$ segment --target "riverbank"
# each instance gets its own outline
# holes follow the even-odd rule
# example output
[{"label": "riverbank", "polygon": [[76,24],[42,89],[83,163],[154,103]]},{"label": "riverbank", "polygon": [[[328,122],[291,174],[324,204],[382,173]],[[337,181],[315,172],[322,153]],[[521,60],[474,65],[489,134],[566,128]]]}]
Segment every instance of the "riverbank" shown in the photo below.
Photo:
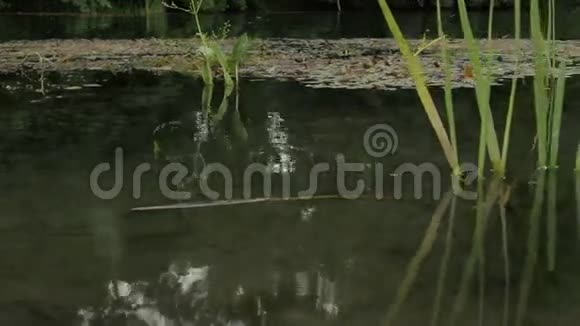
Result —
[{"label": "riverbank", "polygon": [[[376,89],[413,88],[415,83],[408,75],[406,65],[393,39],[341,39],[337,40],[280,38],[255,40],[248,60],[241,70],[242,77],[253,79],[268,79],[296,81],[313,88]],[[171,71],[197,75],[200,57],[196,55],[199,44],[197,39],[75,40],[15,41],[0,43],[0,73],[14,73],[30,71],[43,72],[62,72],[86,70],[97,70],[117,72],[143,70],[161,73]],[[497,81],[517,75],[522,76],[533,76],[533,46],[529,40],[522,40],[519,46],[512,39],[500,39],[489,42],[483,40],[481,45],[483,61]],[[465,44],[462,40],[453,40],[450,45],[453,65],[452,70],[454,87],[469,87],[473,85],[473,77],[470,72],[470,65]],[[444,76],[437,43],[420,53],[430,85],[436,86],[444,84]],[[560,56],[570,60],[568,75],[580,74],[580,41],[560,41],[555,45]],[[421,48],[427,41],[414,40],[410,42],[413,48]],[[233,40],[223,40],[222,46],[227,49],[232,48]],[[517,73],[515,61],[519,54],[520,64]]]}]

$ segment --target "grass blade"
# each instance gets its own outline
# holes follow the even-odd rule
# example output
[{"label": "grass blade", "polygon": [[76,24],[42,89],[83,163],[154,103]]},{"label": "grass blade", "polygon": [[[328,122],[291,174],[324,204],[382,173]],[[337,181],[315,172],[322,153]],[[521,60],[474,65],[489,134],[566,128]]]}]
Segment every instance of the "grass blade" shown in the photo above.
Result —
[{"label": "grass blade", "polygon": [[554,104],[551,117],[550,140],[550,160],[549,167],[553,168],[557,167],[560,134],[565,91],[566,77],[565,73],[566,71],[566,65],[564,61],[561,61],[559,65]]},{"label": "grass blade", "polygon": [[222,69],[225,85],[228,87],[234,85],[233,80],[229,71],[229,67],[228,63],[227,58],[220,45],[215,41],[213,40],[208,43],[215,54],[216,59],[220,65]]},{"label": "grass blade", "polygon": [[516,58],[514,74],[512,78],[509,102],[502,145],[502,154],[501,158],[503,171],[505,171],[507,167],[507,158],[509,151],[509,146],[511,134],[511,128],[513,120],[513,115],[515,104],[515,98],[517,91],[518,76],[519,72],[520,56],[521,22],[521,0],[515,0],[514,5],[514,24],[516,48]]},{"label": "grass blade", "polygon": [[396,41],[400,49],[402,54],[406,61],[409,72],[415,82],[416,88],[421,102],[431,124],[442,147],[446,157],[453,171],[459,171],[459,165],[454,152],[455,150],[449,139],[447,132],[441,119],[427,86],[424,69],[421,62],[418,57],[414,55],[407,41],[403,35],[396,21],[390,8],[385,0],[378,0],[380,6],[386,22]]},{"label": "grass blade", "polygon": [[494,0],[490,0],[489,6],[488,21],[488,41],[491,41],[493,37],[492,35],[493,25],[493,17],[494,13],[495,1]]},{"label": "grass blade", "polygon": [[490,158],[497,173],[503,174],[500,154],[499,145],[494,125],[493,115],[492,115],[489,101],[491,84],[488,77],[483,73],[483,65],[480,56],[480,50],[478,42],[474,37],[470,23],[465,0],[458,0],[461,25],[465,40],[468,46],[469,57],[475,73],[475,78],[476,96],[481,119],[487,121],[487,147]]},{"label": "grass blade", "polygon": [[444,34],[442,21],[441,6],[441,0],[437,0],[436,6],[437,10],[437,20],[438,36],[441,41],[441,56],[443,63],[443,67],[445,76],[444,95],[446,111],[450,136],[450,141],[454,151],[455,160],[459,163],[458,152],[458,147],[456,133],[456,127],[454,110],[452,86],[452,81],[453,77],[451,71],[451,62],[448,50],[448,41]]},{"label": "grass blade", "polygon": [[534,88],[534,100],[537,129],[538,164],[542,167],[547,166],[547,134],[548,112],[549,101],[547,91],[548,87],[547,82],[547,64],[548,66],[547,57],[548,57],[546,45],[542,35],[540,14],[540,10],[538,0],[531,0],[530,13],[531,34],[534,47],[534,61],[535,65]]},{"label": "grass blade", "polygon": [[240,65],[246,58],[250,48],[251,43],[248,35],[245,33],[239,37],[234,47],[232,52],[231,65],[233,66]]}]

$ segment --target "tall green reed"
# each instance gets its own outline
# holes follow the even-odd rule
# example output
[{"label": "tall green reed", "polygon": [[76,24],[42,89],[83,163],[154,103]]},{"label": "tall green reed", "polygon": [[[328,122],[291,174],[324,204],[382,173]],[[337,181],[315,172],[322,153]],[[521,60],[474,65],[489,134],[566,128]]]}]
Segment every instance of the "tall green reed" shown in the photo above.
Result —
[{"label": "tall green reed", "polygon": [[229,28],[220,36],[206,34],[202,29],[200,17],[200,13],[204,0],[189,0],[188,7],[180,7],[173,2],[169,3],[164,0],[162,3],[165,7],[182,11],[188,13],[194,17],[198,35],[201,43],[199,50],[202,56],[202,65],[200,71],[203,80],[206,85],[213,85],[214,81],[213,72],[213,67],[216,63],[221,69],[224,81],[226,87],[232,87],[234,83],[231,75],[233,70],[235,75],[236,81],[239,79],[239,67],[247,55],[250,46],[250,42],[247,34],[243,34],[236,42],[233,50],[231,54],[226,54],[221,45],[227,35]]},{"label": "tall green reed", "polygon": [[[557,74],[553,72],[558,60],[555,55],[554,46],[555,33],[554,0],[550,0],[548,16],[548,43],[544,38],[542,32],[542,24],[537,0],[533,0],[530,7],[530,16],[532,40],[534,45],[534,104],[536,115],[538,161],[539,167],[555,166],[558,148],[556,140],[559,136],[561,114],[564,96],[564,80],[565,62],[560,62]],[[522,8],[521,0],[515,0],[514,5],[515,54],[516,58],[504,131],[501,151],[490,104],[491,90],[491,74],[482,57],[480,43],[473,34],[465,0],[458,0],[459,16],[468,54],[474,73],[476,98],[482,126],[485,126],[486,147],[494,172],[501,176],[505,175],[507,164],[512,123],[516,97],[520,62],[521,15]],[[442,123],[426,84],[425,72],[420,60],[409,49],[409,44],[401,32],[389,6],[385,0],[378,0],[387,24],[400,48],[412,78],[414,79],[421,102],[437,135],[438,139],[453,170],[458,171],[459,161],[455,127],[453,101],[451,89],[450,62],[446,39],[442,28],[441,3],[437,0],[438,35],[441,40],[441,57],[445,74],[445,104],[448,121],[449,137]],[[494,1],[490,6],[488,26],[488,44],[492,44]]]},{"label": "tall green reed", "polygon": [[378,0],[385,19],[396,41],[407,64],[409,72],[415,83],[417,92],[423,107],[441,145],[447,160],[455,173],[460,174],[460,167],[458,159],[457,149],[453,144],[448,135],[447,131],[437,110],[436,106],[427,86],[427,81],[425,75],[425,70],[420,60],[417,55],[413,53],[409,44],[400,29],[396,21],[390,8],[385,0]]},{"label": "tall green reed", "polygon": [[508,107],[508,111],[506,116],[505,127],[503,138],[501,159],[502,165],[502,170],[505,171],[507,167],[507,163],[508,157],[512,123],[515,104],[515,99],[517,91],[519,69],[520,63],[520,54],[521,22],[521,0],[514,0],[514,32],[516,57],[515,68],[512,76],[510,94]]},{"label": "tall green reed", "polygon": [[[451,61],[448,49],[448,41],[444,33],[442,21],[441,5],[440,0],[437,0],[437,24],[438,36],[441,40],[441,55],[445,77],[444,95],[445,99],[445,104],[451,145],[453,149],[454,160],[459,164],[457,137],[456,134],[456,128],[453,99],[452,85]],[[453,167],[451,168],[457,169],[457,167]]]},{"label": "tall green reed", "polygon": [[199,14],[203,4],[204,0],[189,0],[188,7],[182,7],[175,4],[172,0],[170,4],[165,0],[161,1],[165,7],[185,12],[193,16],[197,30],[197,35],[199,36],[201,44],[199,51],[202,55],[203,59],[203,65],[200,72],[205,84],[208,85],[213,85],[213,78],[212,65],[215,60],[215,55],[209,44],[207,35],[203,31],[201,25]]},{"label": "tall green reed", "polygon": [[476,98],[481,120],[486,126],[486,136],[487,148],[493,167],[497,174],[502,175],[504,174],[499,147],[498,139],[497,137],[490,105],[491,85],[490,77],[484,71],[484,66],[481,57],[481,52],[478,40],[475,39],[467,11],[465,0],[458,0],[458,4],[461,26],[464,36],[465,42],[467,43],[468,53],[474,72]]}]

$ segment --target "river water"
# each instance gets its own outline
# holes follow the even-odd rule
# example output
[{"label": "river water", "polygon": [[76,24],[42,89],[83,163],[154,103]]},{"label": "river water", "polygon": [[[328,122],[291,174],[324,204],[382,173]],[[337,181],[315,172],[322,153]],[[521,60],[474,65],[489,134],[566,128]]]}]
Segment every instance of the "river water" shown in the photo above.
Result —
[{"label": "river water", "polygon": [[[542,201],[540,217],[533,217],[534,205],[544,196],[536,191],[543,176],[535,171],[533,92],[531,79],[519,88],[510,150],[509,177],[504,186],[512,189],[505,220],[509,266],[506,277],[501,213],[496,204],[487,213],[487,231],[483,244],[485,261],[471,273],[476,222],[476,200],[450,199],[449,167],[414,90],[378,91],[309,89],[292,82],[245,80],[224,102],[221,84],[210,93],[196,78],[170,73],[158,75],[139,71],[120,74],[89,72],[39,75],[32,73],[0,76],[0,320],[2,325],[301,325],[423,325],[427,324],[492,325],[522,321],[522,325],[576,325],[580,311],[577,217],[573,168],[579,136],[580,79],[569,78],[560,146],[560,169],[549,177],[557,214],[556,269],[548,272],[547,199]],[[176,37],[190,34],[192,26],[182,18],[155,23],[141,18],[98,17],[2,16],[0,39],[95,37]],[[257,36],[327,37],[384,36],[385,29],[378,20],[324,15],[315,20],[301,16],[286,15],[248,18],[232,17],[232,29],[248,27]],[[466,162],[476,162],[479,137],[479,117],[472,89],[455,90],[460,158]],[[219,202],[231,191],[234,199],[263,197],[265,188],[259,176],[244,181],[244,174],[255,162],[271,167],[272,195],[265,201]],[[428,176],[418,184],[408,175],[398,184],[401,166],[424,164],[441,176],[441,182]],[[497,117],[505,116],[509,95],[509,84],[492,88],[492,106]],[[388,125],[387,152],[375,152],[382,144],[365,141],[370,128]],[[314,198],[298,198],[298,192],[312,186],[311,170],[318,164],[328,163],[330,170],[317,176]],[[175,184],[160,176],[171,163],[186,167],[188,175]],[[218,163],[232,174],[231,187],[216,175],[204,179],[203,170]],[[362,165],[360,171],[339,174],[340,159]],[[344,186],[351,190],[363,184],[357,200],[338,198]],[[112,170],[99,175],[98,183],[91,183],[91,175],[106,162]],[[221,197],[216,201],[199,185],[202,180]],[[186,208],[150,207],[177,203],[197,203]],[[422,26],[414,27],[417,35],[434,22],[420,19]],[[435,100],[442,105],[443,91],[435,89]],[[146,164],[149,169],[136,179],[135,171]],[[293,200],[279,200],[287,187]],[[189,194],[191,198],[175,199],[176,191]],[[503,119],[497,118],[498,130],[503,131]],[[284,187],[283,176],[288,176],[290,186]],[[487,197],[495,193],[491,181]]]}]

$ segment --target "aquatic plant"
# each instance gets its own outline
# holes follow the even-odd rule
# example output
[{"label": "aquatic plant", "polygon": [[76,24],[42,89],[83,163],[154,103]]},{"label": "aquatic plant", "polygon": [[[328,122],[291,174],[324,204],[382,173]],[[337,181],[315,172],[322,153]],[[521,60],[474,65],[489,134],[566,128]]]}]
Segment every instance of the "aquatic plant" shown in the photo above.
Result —
[{"label": "aquatic plant", "polygon": [[451,144],[454,149],[454,159],[459,163],[457,138],[456,135],[456,128],[454,112],[453,97],[452,89],[451,85],[452,81],[451,65],[451,61],[448,50],[448,42],[445,36],[442,23],[441,0],[437,0],[437,23],[438,37],[442,39],[441,46],[441,57],[443,64],[443,68],[445,76],[445,83],[444,90],[445,104],[448,123],[448,127],[450,132],[450,140]]},{"label": "aquatic plant", "polygon": [[[499,205],[505,278],[503,326],[509,324],[510,290],[510,269],[506,209],[511,193],[511,187],[506,187],[502,181],[506,172],[520,62],[521,16],[521,0],[514,0],[515,58],[515,67],[511,82],[510,95],[501,147],[496,131],[490,103],[493,64],[482,55],[481,42],[474,37],[467,9],[466,0],[458,0],[459,17],[469,60],[469,77],[474,80],[477,105],[480,117],[480,128],[478,158],[478,175],[481,181],[485,176],[487,158],[491,161],[494,177],[485,190],[483,181],[478,182],[478,198],[472,250],[465,265],[458,292],[451,310],[449,325],[456,324],[465,304],[470,286],[476,275],[478,280],[479,306],[479,325],[484,323],[485,260],[484,243],[489,216],[494,206]],[[533,81],[537,160],[538,174],[535,181],[535,193],[529,219],[530,225],[528,236],[527,253],[516,310],[516,325],[523,324],[535,266],[538,260],[540,219],[545,208],[547,219],[546,236],[547,269],[551,271],[556,268],[557,224],[557,182],[556,171],[558,164],[559,141],[565,95],[566,75],[566,59],[559,56],[555,41],[555,0],[549,0],[546,25],[541,19],[539,0],[531,0],[529,15],[533,48],[534,77]],[[423,49],[412,54],[408,41],[402,34],[390,8],[385,0],[378,0],[386,22],[396,41],[407,64],[408,70],[415,83],[419,97],[451,167],[456,173],[459,162],[455,126],[448,43],[442,27],[441,0],[437,0],[438,40],[443,72],[445,76],[445,104],[450,138],[445,129],[426,85],[425,70],[418,58]],[[441,295],[445,283],[439,275],[435,305],[431,320],[432,325],[438,324]],[[578,206],[578,233],[580,238],[580,150],[579,146],[576,165],[576,187]],[[489,11],[487,44],[492,46],[494,1],[491,0]],[[440,271],[444,275],[446,270],[446,252]]]},{"label": "aquatic plant", "polygon": [[[534,103],[536,115],[538,166],[542,168],[557,168],[558,145],[564,96],[566,61],[556,56],[555,33],[554,0],[550,0],[547,22],[546,40],[542,31],[544,25],[540,19],[539,6],[536,2],[531,2],[530,15],[531,31],[534,48]],[[458,0],[459,16],[470,62],[469,67],[469,77],[474,79],[477,104],[481,120],[481,137],[485,137],[486,148],[494,173],[504,177],[507,166],[510,138],[518,79],[521,30],[521,0],[514,0],[514,22],[516,49],[515,69],[513,76],[502,144],[500,148],[490,104],[492,72],[492,64],[482,57],[480,42],[474,36],[465,0]],[[438,39],[440,43],[441,60],[445,77],[445,104],[450,136],[447,135],[433,101],[425,84],[424,69],[417,56],[423,51],[418,51],[414,54],[407,50],[409,46],[408,42],[402,34],[389,6],[385,0],[378,0],[387,24],[400,48],[411,76],[415,82],[420,99],[440,142],[449,163],[454,171],[458,171],[459,162],[455,127],[453,101],[451,86],[450,60],[447,42],[442,26],[441,1],[437,1]],[[492,43],[494,1],[490,3],[488,26],[488,44]]]},{"label": "aquatic plant", "polygon": [[199,50],[203,57],[203,66],[201,69],[201,74],[205,84],[211,85],[213,82],[212,64],[215,60],[215,55],[209,46],[206,34],[202,30],[199,16],[204,0],[189,0],[189,8],[179,6],[172,0],[169,4],[167,1],[163,0],[162,3],[167,8],[178,10],[191,14],[194,18],[197,30],[197,34],[199,37],[201,42],[201,46]]},{"label": "aquatic plant", "polygon": [[179,6],[172,1],[170,3],[165,0],[162,3],[165,7],[183,11],[190,14],[194,17],[201,44],[199,51],[202,55],[203,60],[200,72],[205,85],[213,85],[213,73],[212,66],[217,63],[220,66],[226,87],[233,87],[232,71],[234,71],[236,82],[239,78],[239,68],[246,56],[250,47],[250,42],[249,37],[245,34],[238,38],[231,54],[227,54],[223,49],[221,44],[227,37],[229,33],[229,25],[227,22],[217,33],[214,31],[210,34],[206,34],[202,29],[199,15],[205,0],[189,0],[189,8]]},{"label": "aquatic plant", "polygon": [[234,72],[236,82],[238,85],[239,77],[239,71],[240,67],[246,59],[251,45],[251,41],[246,33],[245,33],[239,37],[234,47],[231,55],[229,59],[229,64],[230,70],[233,70]]},{"label": "aquatic plant", "polygon": [[413,52],[409,44],[402,33],[396,21],[390,8],[387,4],[385,0],[378,0],[386,21],[392,33],[400,48],[402,54],[407,63],[409,72],[415,83],[420,100],[431,124],[442,147],[448,162],[453,170],[458,174],[460,173],[459,168],[459,163],[457,157],[457,148],[453,146],[446,129],[438,112],[433,99],[428,89],[425,74],[425,70],[420,60]]}]

